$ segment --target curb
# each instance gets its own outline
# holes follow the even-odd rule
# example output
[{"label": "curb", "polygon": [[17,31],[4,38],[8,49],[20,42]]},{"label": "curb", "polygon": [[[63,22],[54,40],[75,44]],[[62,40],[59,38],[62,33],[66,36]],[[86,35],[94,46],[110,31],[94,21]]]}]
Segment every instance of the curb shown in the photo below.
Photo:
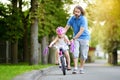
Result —
[{"label": "curb", "polygon": [[37,80],[38,78],[39,77],[45,75],[46,73],[51,71],[55,69],[55,66],[54,66],[40,70],[33,70],[29,72],[27,72],[23,74],[19,75],[12,79],[15,80]]}]

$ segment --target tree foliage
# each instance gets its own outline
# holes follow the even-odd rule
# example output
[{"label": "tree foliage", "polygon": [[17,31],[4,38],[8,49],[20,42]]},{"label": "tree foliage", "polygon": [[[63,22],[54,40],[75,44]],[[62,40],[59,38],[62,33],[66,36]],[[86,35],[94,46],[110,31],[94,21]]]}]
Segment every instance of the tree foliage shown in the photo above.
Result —
[{"label": "tree foliage", "polygon": [[[65,26],[67,19],[68,15],[69,16],[64,8],[64,4],[69,4],[73,2],[70,0],[52,0],[54,1],[48,0],[39,0],[39,9],[37,10],[38,14],[39,22],[39,39],[44,36],[47,35],[54,35],[56,27],[61,26]],[[24,30],[22,22],[22,15],[25,19],[26,16],[28,16],[29,9],[23,12],[21,13],[23,14],[20,13],[18,8],[20,7],[18,7],[15,11],[14,9],[15,13],[13,15],[12,12],[12,8],[11,4],[7,5],[7,8],[5,5],[1,4],[0,5],[1,10],[0,17],[1,15],[0,20],[2,26],[0,26],[1,31],[0,32],[2,36],[1,35],[1,39],[6,38],[4,39],[8,39],[14,42],[15,39],[19,39],[23,36]],[[28,5],[28,2],[24,2],[23,0],[22,4],[24,7],[27,3]],[[4,25],[4,29],[3,27]]]},{"label": "tree foliage", "polygon": [[111,52],[114,48],[115,47],[119,45],[120,45],[120,32],[119,34],[120,28],[120,14],[119,10],[120,6],[120,1],[118,0],[108,0],[110,1],[102,0],[94,0],[92,3],[92,7],[91,5],[89,9],[90,11],[89,13],[91,14],[90,17],[93,21],[92,28],[92,34],[93,40],[95,40],[99,43],[101,43],[106,51]]},{"label": "tree foliage", "polygon": [[1,39],[4,40],[8,40],[12,42],[15,42],[13,41],[17,40],[21,38],[23,34],[23,30],[21,18],[19,12],[19,10],[17,9],[13,11],[15,11],[13,15],[12,12],[13,10],[11,5],[5,6],[2,4],[0,4],[0,10],[1,8],[0,15],[0,26],[1,32],[0,30],[1,35]]},{"label": "tree foliage", "polygon": [[49,35],[51,36],[55,34],[55,31],[56,27],[60,26],[64,26],[66,23],[66,19],[68,18],[65,18],[69,16],[64,9],[64,4],[67,3],[68,4],[72,2],[69,0],[63,0],[65,1],[59,0],[51,0],[53,1],[49,0],[41,0],[40,5],[39,3],[39,8],[38,12],[39,16],[39,39],[44,36]]},{"label": "tree foliage", "polygon": [[[61,26],[65,26],[67,19],[68,15],[69,16],[67,12],[64,8],[64,4],[69,4],[73,1],[69,0],[38,0],[36,1],[40,1],[37,3],[39,4],[34,6],[39,6],[39,8],[34,10],[36,10],[36,12],[31,12],[31,10],[29,7],[28,9],[24,11],[23,8],[26,5],[31,5],[25,0],[8,0],[11,2],[8,4],[0,4],[0,32],[1,36],[0,39],[5,41],[7,40],[13,43],[13,45],[18,41],[19,44],[17,45],[16,43],[16,47],[14,45],[14,49],[17,48],[17,46],[20,46],[18,50],[21,50],[21,52],[20,53],[22,53],[22,50],[27,50],[25,49],[23,49],[23,44],[28,43],[27,46],[29,46],[30,39],[28,39],[26,38],[26,34],[28,38],[30,37],[31,30],[30,29],[30,23],[32,23],[32,20],[30,21],[31,18],[38,17],[39,21],[38,25],[39,27],[38,38],[39,36],[39,42],[42,42],[41,39],[46,36],[50,36],[50,39],[55,33],[55,31],[56,27]],[[24,41],[22,45],[21,43],[24,38],[26,42],[25,43]],[[25,59],[24,54],[23,54],[19,54],[23,56],[21,57]],[[32,3],[35,1],[33,0],[31,1],[33,1]],[[19,58],[20,56],[18,54]],[[17,5],[16,3],[17,1]],[[25,45],[24,47],[26,47]],[[17,54],[16,52],[15,54]],[[17,58],[17,56],[15,57]]]}]

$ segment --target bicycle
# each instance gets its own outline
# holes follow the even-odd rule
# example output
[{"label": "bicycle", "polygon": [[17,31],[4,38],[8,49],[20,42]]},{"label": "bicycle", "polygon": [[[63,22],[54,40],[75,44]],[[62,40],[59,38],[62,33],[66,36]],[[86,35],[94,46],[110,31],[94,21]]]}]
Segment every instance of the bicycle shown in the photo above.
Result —
[{"label": "bicycle", "polygon": [[66,69],[67,65],[66,59],[64,53],[64,52],[62,48],[60,48],[59,53],[59,55],[61,67],[63,74],[64,75],[66,75],[66,71],[67,67]]},{"label": "bicycle", "polygon": [[[63,75],[66,75],[67,65],[67,63],[64,52],[62,48],[59,49],[59,54],[60,58],[61,68],[63,72]],[[70,47],[70,52],[72,52],[73,54],[74,50],[74,43],[72,42],[69,44],[68,44]]]},{"label": "bicycle", "polygon": [[[62,47],[61,49],[60,47],[59,52],[59,57],[60,61],[59,62],[59,66],[61,63],[61,68],[64,76],[65,74],[66,76],[67,64],[66,58]],[[74,43],[73,42],[69,45],[70,47],[70,52],[74,52]],[[51,47],[46,47],[44,51],[43,52],[44,55],[48,53],[48,48],[49,48]]]},{"label": "bicycle", "polygon": [[[66,75],[66,68],[67,70],[66,66],[67,68],[67,63],[64,52],[62,48],[60,48],[59,51],[59,60],[60,58],[59,64],[61,67],[60,68],[62,69],[63,75]],[[48,48],[49,48],[51,47],[46,47],[44,51],[43,52],[43,53],[45,56],[48,52]]]}]

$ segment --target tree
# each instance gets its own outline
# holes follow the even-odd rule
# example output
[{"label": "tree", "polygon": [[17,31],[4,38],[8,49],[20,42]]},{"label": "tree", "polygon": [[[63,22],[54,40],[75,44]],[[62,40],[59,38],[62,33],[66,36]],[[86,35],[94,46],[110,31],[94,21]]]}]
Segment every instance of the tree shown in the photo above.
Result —
[{"label": "tree", "polygon": [[2,16],[1,20],[3,24],[4,25],[0,24],[3,26],[0,26],[2,28],[3,28],[1,40],[6,40],[10,42],[11,44],[11,57],[12,63],[17,63],[18,61],[18,40],[22,37],[23,33],[22,23],[21,22],[21,18],[19,12],[19,10],[17,6],[18,4],[17,5],[17,0],[12,0],[10,5],[9,3],[7,6],[2,5],[5,7],[3,8],[2,8],[1,12],[1,16]]},{"label": "tree", "polygon": [[[21,46],[20,49],[22,50],[23,48],[23,61],[28,62],[29,62],[29,54],[30,56],[29,51],[30,53],[29,48],[29,44],[30,46],[29,41],[30,43],[29,38],[29,34],[28,34],[30,30],[29,29],[30,21],[29,17],[30,13],[29,15],[30,11],[29,7],[27,10],[23,11],[22,5],[23,6],[29,5],[29,2],[27,1],[19,0],[19,8],[20,12],[21,16],[20,14],[21,17],[24,30],[22,40],[18,42],[21,44],[19,46]],[[22,42],[23,44],[20,43]]]},{"label": "tree", "polygon": [[[38,52],[37,49],[38,46],[35,46],[38,44],[37,37],[38,35],[39,39],[39,42],[42,43],[42,40],[46,39],[46,43],[42,45],[47,45],[51,39],[51,37],[55,36],[55,31],[56,27],[60,26],[64,26],[66,22],[67,17],[69,16],[64,9],[64,4],[69,3],[71,3],[71,0],[67,0],[63,1],[59,0],[57,1],[43,0],[39,0],[39,3],[37,0],[35,1],[31,0],[31,6],[30,10],[29,7],[26,11],[22,11],[22,6],[26,5],[26,2],[23,0],[10,0],[11,3],[7,5],[7,9],[5,5],[0,6],[0,7],[2,11],[0,11],[0,22],[1,27],[0,25],[1,32],[0,30],[1,35],[0,39],[3,40],[9,40],[12,45],[12,55],[13,63],[17,63],[18,61],[18,56],[21,57],[18,55],[18,51],[23,50],[22,57],[23,60],[24,58],[24,61],[28,61],[28,55],[30,55],[30,64],[38,64],[37,53]],[[30,42],[31,54],[27,54],[30,52],[28,52],[29,40]],[[37,32],[37,26],[39,26],[39,30]],[[31,33],[30,39],[28,39],[29,37],[29,33]],[[35,39],[33,36],[31,35],[35,35]],[[30,26],[30,32],[29,29],[29,24]],[[39,9],[37,8],[38,6],[39,4]],[[20,55],[22,54],[19,51]],[[33,33],[36,32],[35,34]],[[24,42],[21,41],[23,40]],[[38,24],[40,25],[37,25]],[[21,44],[22,43],[24,44]],[[43,49],[43,46],[42,47]]]},{"label": "tree", "polygon": [[[59,0],[52,0],[54,1],[48,0],[41,0],[40,5],[39,3],[39,8],[38,12],[39,16],[38,14],[39,20],[39,41],[42,45],[42,53],[43,51],[48,44],[52,37],[56,35],[53,34],[56,34],[56,27],[60,26],[64,26],[67,20],[66,16],[67,17],[69,16],[64,9],[64,6],[62,6],[66,3],[70,4],[69,3],[72,1],[68,0],[63,1]],[[50,55],[42,55],[41,53],[43,60],[42,63],[46,63],[45,64],[49,61],[43,59],[49,59],[47,57]]]},{"label": "tree", "polygon": [[31,16],[30,14],[31,18],[31,37],[30,40],[31,38],[30,45],[31,43],[30,47],[31,45],[30,50],[30,65],[37,64],[38,64],[38,19],[37,15],[38,5],[38,0],[31,0]]},{"label": "tree", "polygon": [[[120,24],[119,26],[120,20],[120,11],[119,13],[120,1],[118,0],[108,0],[110,1],[102,0],[94,0],[93,3],[94,7],[90,10],[92,14],[92,18],[97,22],[95,25],[92,26],[95,26],[102,23],[102,22],[106,23],[103,25],[99,25],[99,26],[98,30],[97,27],[93,27],[91,28],[95,28],[97,32],[95,35],[94,33],[95,37],[93,38],[97,37],[98,43],[99,41],[107,53],[109,53],[109,55],[111,55],[110,53],[112,53],[112,57],[110,61],[113,64],[117,64],[117,57],[116,53],[117,54],[115,50],[117,50],[117,49],[120,44],[120,32],[119,34],[120,28]],[[101,35],[98,35],[98,33],[99,31]],[[116,56],[116,57],[114,56],[115,54]]]}]

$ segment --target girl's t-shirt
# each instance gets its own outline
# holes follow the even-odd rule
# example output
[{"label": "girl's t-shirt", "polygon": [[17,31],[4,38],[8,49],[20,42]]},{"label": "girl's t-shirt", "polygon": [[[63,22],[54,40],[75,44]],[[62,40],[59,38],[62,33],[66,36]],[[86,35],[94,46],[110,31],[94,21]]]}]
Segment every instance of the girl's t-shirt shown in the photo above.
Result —
[{"label": "girl's t-shirt", "polygon": [[69,48],[65,40],[66,35],[62,38],[58,38],[57,43],[56,41],[55,47],[58,49],[62,48],[64,50],[70,49]]}]

